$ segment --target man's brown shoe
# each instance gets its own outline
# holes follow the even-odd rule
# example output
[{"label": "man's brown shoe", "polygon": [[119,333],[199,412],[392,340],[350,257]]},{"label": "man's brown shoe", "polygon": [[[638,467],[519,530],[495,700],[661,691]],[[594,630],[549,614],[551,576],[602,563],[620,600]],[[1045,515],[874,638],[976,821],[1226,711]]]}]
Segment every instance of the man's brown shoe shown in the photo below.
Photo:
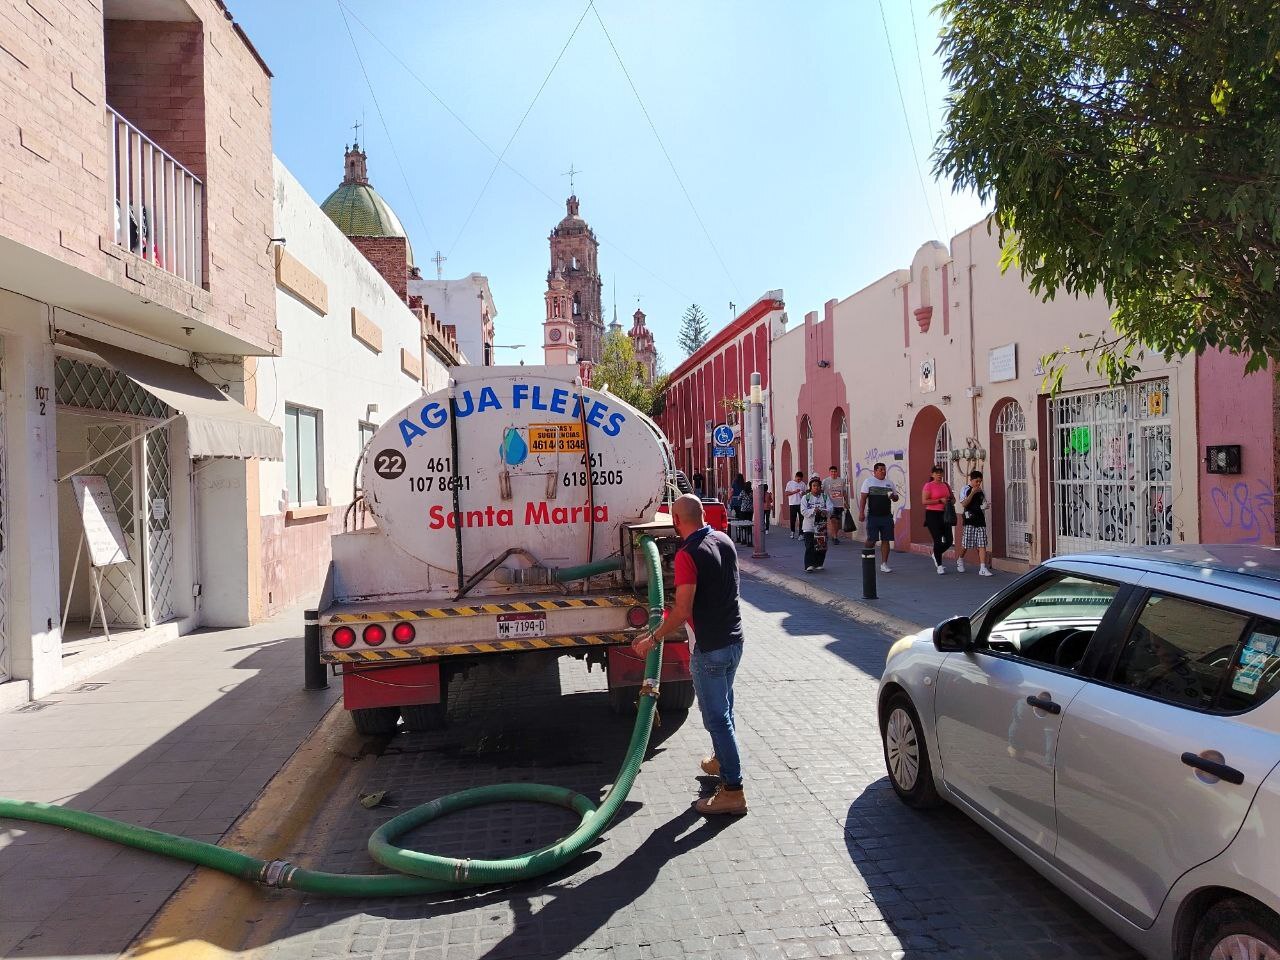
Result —
[{"label": "man's brown shoe", "polygon": [[704,815],[745,815],[748,811],[744,790],[728,790],[723,785],[718,787],[712,796],[698,800],[694,805],[697,812]]},{"label": "man's brown shoe", "polygon": [[706,775],[713,776],[720,776],[720,764],[718,760],[715,756],[710,756],[702,760],[700,764],[701,769]]}]

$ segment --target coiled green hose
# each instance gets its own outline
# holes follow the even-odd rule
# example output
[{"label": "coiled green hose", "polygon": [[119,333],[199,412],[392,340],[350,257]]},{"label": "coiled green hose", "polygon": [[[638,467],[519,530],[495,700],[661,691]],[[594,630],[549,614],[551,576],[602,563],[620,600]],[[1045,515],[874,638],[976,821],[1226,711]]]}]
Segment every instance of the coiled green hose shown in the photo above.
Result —
[{"label": "coiled green hose", "polygon": [[[54,805],[0,798],[0,817],[50,824],[207,867],[253,882],[327,896],[358,897],[407,896],[529,879],[555,869],[577,857],[606,829],[629,793],[643,760],[653,723],[655,697],[642,694],[632,736],[618,777],[598,808],[586,797],[567,789],[535,784],[503,784],[467,789],[421,805],[390,820],[371,835],[367,847],[373,859],[399,873],[384,875],[346,875],[306,870],[283,861],[266,861],[209,843],[177,836]],[[496,860],[475,860],[436,856],[395,845],[397,836],[441,816],[488,803],[514,801],[542,802],[571,809],[581,816],[581,823],[571,834],[552,844],[522,856]],[[639,539],[648,571],[649,629],[655,629],[662,621],[664,601],[660,555],[651,537]],[[662,645],[657,643],[646,659],[646,677],[661,677]],[[604,572],[598,564],[589,564],[592,573]]]}]

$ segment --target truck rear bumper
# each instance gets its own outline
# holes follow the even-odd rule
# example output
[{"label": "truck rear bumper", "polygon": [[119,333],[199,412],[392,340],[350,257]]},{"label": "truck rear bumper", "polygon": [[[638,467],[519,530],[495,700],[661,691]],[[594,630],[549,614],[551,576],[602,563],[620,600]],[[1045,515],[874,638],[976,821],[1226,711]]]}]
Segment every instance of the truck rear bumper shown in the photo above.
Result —
[{"label": "truck rear bumper", "polygon": [[[645,678],[645,657],[639,657],[627,646],[616,646],[608,649],[608,682],[610,689],[641,686]],[[664,644],[661,682],[687,681],[691,678],[690,665],[690,650],[687,642],[669,640]]]},{"label": "truck rear bumper", "polygon": [[627,632],[620,632],[532,638],[516,640],[499,640],[442,646],[390,647],[322,651],[321,658],[325,662],[343,664],[434,661],[445,657],[543,650],[582,646],[601,646],[628,643],[639,631],[634,630]]}]

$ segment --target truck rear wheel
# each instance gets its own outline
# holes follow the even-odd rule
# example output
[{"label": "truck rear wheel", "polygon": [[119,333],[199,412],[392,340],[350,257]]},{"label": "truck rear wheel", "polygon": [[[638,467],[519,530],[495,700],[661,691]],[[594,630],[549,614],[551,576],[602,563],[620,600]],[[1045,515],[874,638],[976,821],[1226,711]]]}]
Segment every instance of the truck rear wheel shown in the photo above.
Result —
[{"label": "truck rear wheel", "polygon": [[443,729],[447,726],[447,705],[445,701],[435,704],[423,704],[400,707],[400,712],[404,722],[405,729],[410,732],[425,732]]},{"label": "truck rear wheel", "polygon": [[358,733],[365,736],[390,736],[396,733],[399,714],[399,708],[393,707],[356,708],[350,711],[354,726]]},{"label": "truck rear wheel", "polygon": [[658,706],[660,710],[666,710],[676,712],[688,711],[693,705],[695,697],[692,680],[684,680],[682,681],[666,681],[661,684]]}]

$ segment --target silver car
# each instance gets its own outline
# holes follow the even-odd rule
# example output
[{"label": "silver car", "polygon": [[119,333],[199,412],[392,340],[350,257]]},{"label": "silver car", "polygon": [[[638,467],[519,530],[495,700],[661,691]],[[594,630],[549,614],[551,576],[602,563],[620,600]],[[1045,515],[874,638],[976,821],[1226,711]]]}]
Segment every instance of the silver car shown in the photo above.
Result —
[{"label": "silver car", "polygon": [[1049,561],[985,603],[972,617],[956,617],[892,645],[880,685],[879,717],[889,778],[900,799],[914,808],[946,800],[962,810],[1148,957],[1181,960],[1280,960],[1280,697],[1272,696],[1280,686],[1280,550],[1263,547],[1189,545],[1064,557]]}]

